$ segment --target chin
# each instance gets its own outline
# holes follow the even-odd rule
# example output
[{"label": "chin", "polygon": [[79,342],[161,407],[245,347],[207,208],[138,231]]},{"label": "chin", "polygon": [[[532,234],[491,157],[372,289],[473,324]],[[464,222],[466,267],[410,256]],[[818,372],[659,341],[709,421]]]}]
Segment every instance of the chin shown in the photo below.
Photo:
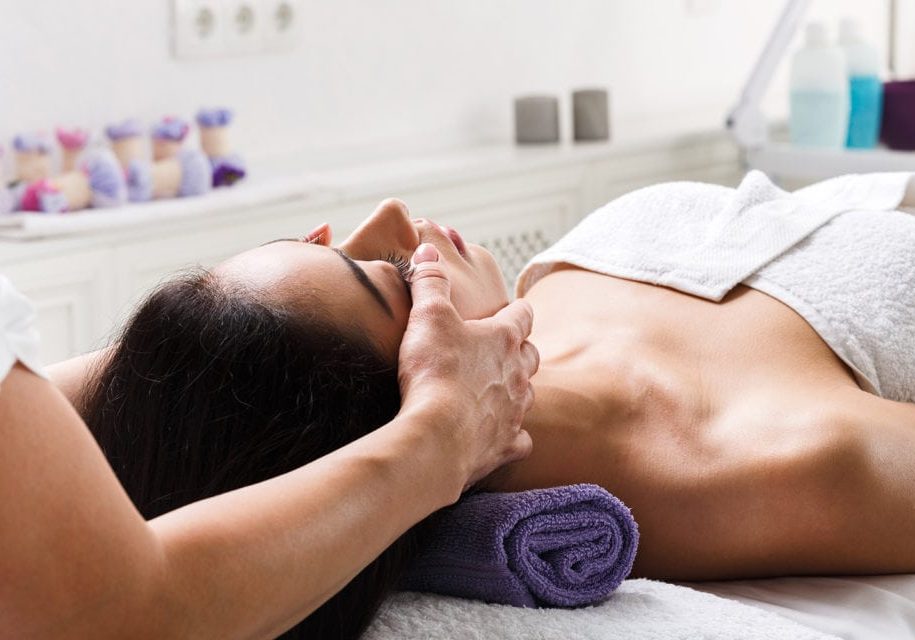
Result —
[{"label": "chin", "polygon": [[501,271],[493,255],[478,245],[472,245],[468,248],[472,261],[472,268],[466,278],[458,276],[452,280],[452,300],[461,317],[467,320],[479,319],[490,317],[507,305],[509,301],[509,294]]}]

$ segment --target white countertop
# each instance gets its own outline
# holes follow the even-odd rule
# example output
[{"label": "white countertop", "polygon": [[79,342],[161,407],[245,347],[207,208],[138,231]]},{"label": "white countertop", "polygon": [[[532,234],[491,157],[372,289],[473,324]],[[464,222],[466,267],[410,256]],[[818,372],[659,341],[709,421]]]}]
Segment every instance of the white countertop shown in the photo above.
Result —
[{"label": "white countertop", "polygon": [[392,195],[406,190],[431,187],[511,173],[579,164],[619,156],[649,152],[681,146],[720,144],[728,139],[723,131],[714,131],[669,138],[621,142],[520,146],[506,144],[397,154],[388,148],[386,153],[355,152],[312,160],[304,153],[260,163],[245,180],[230,188],[218,189],[204,196],[128,205],[124,207],[57,214],[18,213],[0,217],[0,254],[23,253],[24,245],[37,249],[36,244],[62,241],[71,236],[105,235],[167,221],[193,217],[210,217],[255,206],[298,201],[310,207],[329,206],[367,197]]}]

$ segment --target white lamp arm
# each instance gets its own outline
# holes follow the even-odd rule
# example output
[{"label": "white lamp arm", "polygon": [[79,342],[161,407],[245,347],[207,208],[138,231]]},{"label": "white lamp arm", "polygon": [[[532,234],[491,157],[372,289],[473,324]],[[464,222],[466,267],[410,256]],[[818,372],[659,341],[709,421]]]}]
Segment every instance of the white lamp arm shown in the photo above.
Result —
[{"label": "white lamp arm", "polygon": [[739,102],[728,115],[727,125],[742,148],[753,148],[763,145],[768,137],[766,121],[760,109],[760,103],[776,69],[799,26],[803,17],[810,5],[810,0],[788,0],[767,43],[743,89]]}]

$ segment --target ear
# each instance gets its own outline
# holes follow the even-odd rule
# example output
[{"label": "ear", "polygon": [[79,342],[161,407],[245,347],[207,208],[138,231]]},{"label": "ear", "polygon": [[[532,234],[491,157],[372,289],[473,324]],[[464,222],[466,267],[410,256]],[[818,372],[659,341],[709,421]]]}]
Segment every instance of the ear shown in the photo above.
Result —
[{"label": "ear", "polygon": [[332,231],[328,223],[323,223],[306,235],[303,239],[306,242],[323,246],[330,246],[332,238]]}]

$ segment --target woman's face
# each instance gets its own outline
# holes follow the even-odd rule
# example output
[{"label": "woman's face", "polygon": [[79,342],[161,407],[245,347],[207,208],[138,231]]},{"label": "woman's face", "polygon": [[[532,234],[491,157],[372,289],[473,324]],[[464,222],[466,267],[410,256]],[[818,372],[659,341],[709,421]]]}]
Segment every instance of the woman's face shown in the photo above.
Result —
[{"label": "woman's face", "polygon": [[456,232],[424,219],[411,219],[406,206],[397,199],[384,201],[345,241],[335,246],[331,245],[331,230],[328,226],[316,239],[277,240],[240,254],[219,265],[213,272],[221,279],[242,285],[289,309],[316,316],[336,326],[351,327],[370,336],[390,362],[395,362],[412,304],[406,279],[412,254],[420,243],[430,243],[436,247],[449,275],[452,302],[463,319],[477,319],[490,316],[509,303],[502,275],[492,255],[480,246],[465,243]]}]

